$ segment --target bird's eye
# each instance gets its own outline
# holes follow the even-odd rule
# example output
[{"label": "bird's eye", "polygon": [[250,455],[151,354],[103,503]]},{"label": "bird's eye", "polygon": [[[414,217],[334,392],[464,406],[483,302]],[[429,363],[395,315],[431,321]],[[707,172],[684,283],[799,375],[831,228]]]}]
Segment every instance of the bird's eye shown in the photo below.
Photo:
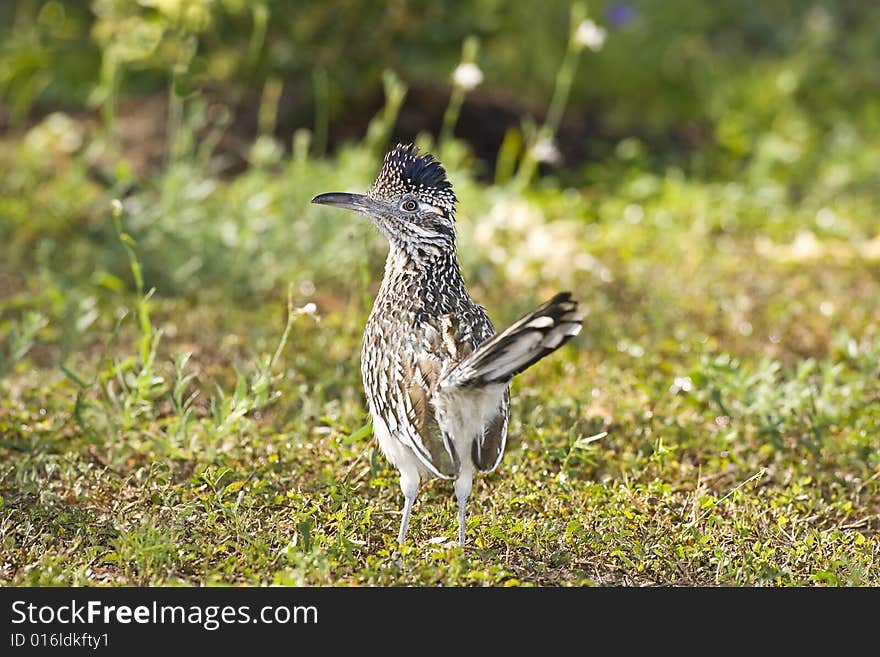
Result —
[{"label": "bird's eye", "polygon": [[404,201],[401,206],[404,211],[410,212],[414,212],[418,208],[418,204],[415,200],[409,199]]}]

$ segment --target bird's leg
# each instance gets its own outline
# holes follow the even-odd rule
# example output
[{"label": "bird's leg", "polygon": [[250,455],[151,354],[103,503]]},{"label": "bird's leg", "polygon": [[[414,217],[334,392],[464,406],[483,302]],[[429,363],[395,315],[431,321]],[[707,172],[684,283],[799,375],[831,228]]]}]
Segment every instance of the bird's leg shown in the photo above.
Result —
[{"label": "bird's leg", "polygon": [[459,543],[460,548],[464,548],[466,536],[466,505],[472,488],[473,480],[473,474],[470,470],[463,467],[454,483],[455,493],[458,505]]},{"label": "bird's leg", "polygon": [[403,544],[405,539],[412,510],[413,505],[418,493],[420,482],[420,475],[417,469],[404,467],[400,469],[400,486],[405,498],[405,502],[398,537],[398,543]]},{"label": "bird's leg", "polygon": [[403,545],[405,538],[415,497],[411,497],[405,496],[405,502],[403,511],[403,515],[400,526],[398,536],[398,543]]},{"label": "bird's leg", "polygon": [[458,503],[459,536],[459,546],[464,548],[465,544],[466,530],[466,499],[464,500],[459,500]]}]

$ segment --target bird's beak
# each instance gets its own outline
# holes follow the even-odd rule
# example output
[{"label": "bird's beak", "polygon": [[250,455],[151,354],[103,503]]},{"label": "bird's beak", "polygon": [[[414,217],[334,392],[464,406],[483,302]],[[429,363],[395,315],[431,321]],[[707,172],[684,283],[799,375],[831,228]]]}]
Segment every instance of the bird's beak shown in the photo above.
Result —
[{"label": "bird's beak", "polygon": [[313,203],[333,206],[347,209],[367,214],[375,207],[376,202],[366,195],[346,193],[334,193],[321,194],[315,197],[310,201]]}]

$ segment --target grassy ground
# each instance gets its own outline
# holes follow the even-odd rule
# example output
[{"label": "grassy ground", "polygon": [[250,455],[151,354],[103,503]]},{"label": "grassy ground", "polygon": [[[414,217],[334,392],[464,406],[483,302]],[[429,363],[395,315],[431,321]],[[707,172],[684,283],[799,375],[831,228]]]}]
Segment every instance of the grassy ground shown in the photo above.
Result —
[{"label": "grassy ground", "polygon": [[880,585],[880,347],[875,300],[880,297],[880,244],[874,230],[874,192],[851,193],[829,208],[821,197],[792,198],[772,183],[699,181],[677,172],[629,171],[614,184],[574,190],[476,183],[464,149],[452,143],[443,154],[461,199],[460,251],[472,292],[500,327],[558,289],[572,289],[589,312],[582,336],[514,382],[509,450],[498,472],[477,481],[470,507],[468,548],[454,548],[455,514],[451,488],[439,481],[422,489],[400,566],[390,559],[402,501],[396,479],[370,438],[357,365],[362,327],[380,276],[384,244],[359,220],[307,204],[316,192],[365,188],[379,161],[369,144],[343,149],[333,161],[279,155],[269,142],[254,145],[253,166],[233,179],[218,177],[195,150],[171,162],[151,179],[130,175],[122,187],[92,178],[96,137],[85,123],[55,115],[19,140],[4,142],[3,214],[7,217],[0,312],[0,582],[6,585],[241,584],[584,585]]},{"label": "grassy ground", "polygon": [[[395,39],[352,40],[348,31],[324,29],[325,2],[308,9],[321,20],[300,20],[304,10],[254,2],[250,19],[226,11],[236,3],[20,3],[0,66],[0,585],[880,585],[880,107],[872,74],[876,70],[876,12],[819,8],[789,16],[786,3],[769,3],[782,13],[742,11],[737,1],[707,11],[615,3],[617,17],[590,5],[590,16],[608,25],[608,45],[578,41],[587,5],[574,4],[567,47],[558,19],[529,13],[497,26],[487,13],[484,54],[457,32],[435,35],[436,15],[388,23],[403,39],[415,25],[431,28],[430,48],[398,59],[414,63],[408,77],[424,83],[409,97],[404,83],[389,71],[380,77],[386,105],[370,121],[382,66],[394,66]],[[393,134],[443,125],[437,141],[420,134],[419,141],[445,163],[459,198],[459,255],[473,298],[487,307],[498,328],[563,288],[571,290],[588,312],[583,332],[567,346],[514,380],[508,451],[498,471],[477,481],[470,501],[468,548],[454,547],[456,518],[451,486],[435,482],[422,489],[400,561],[391,558],[403,499],[371,436],[358,370],[360,338],[382,271],[386,244],[364,219],[308,204],[312,195],[366,189]],[[464,105],[466,88],[445,86],[462,49],[462,63],[485,62],[487,92],[481,104]],[[510,97],[547,109],[540,125]],[[391,63],[370,53],[370,43],[387,43]],[[545,42],[559,46],[534,55],[519,44]],[[480,27],[453,5],[451,15],[463,19],[467,34]],[[538,144],[560,166],[537,166]],[[471,148],[451,135],[478,134]],[[551,98],[538,98],[533,87],[554,88]],[[357,143],[340,143],[339,134],[359,134]],[[358,94],[348,72],[370,91]]]}]

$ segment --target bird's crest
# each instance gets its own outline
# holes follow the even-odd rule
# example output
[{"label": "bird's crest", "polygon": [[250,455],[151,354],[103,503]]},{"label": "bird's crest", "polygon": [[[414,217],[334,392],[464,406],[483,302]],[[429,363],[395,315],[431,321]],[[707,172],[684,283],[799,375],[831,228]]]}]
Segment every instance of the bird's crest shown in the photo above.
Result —
[{"label": "bird's crest", "polygon": [[445,169],[430,153],[419,155],[419,149],[413,144],[398,144],[386,154],[381,171],[369,192],[370,196],[387,200],[393,200],[408,194],[412,195],[453,215],[457,201],[451,185],[447,178]]}]

